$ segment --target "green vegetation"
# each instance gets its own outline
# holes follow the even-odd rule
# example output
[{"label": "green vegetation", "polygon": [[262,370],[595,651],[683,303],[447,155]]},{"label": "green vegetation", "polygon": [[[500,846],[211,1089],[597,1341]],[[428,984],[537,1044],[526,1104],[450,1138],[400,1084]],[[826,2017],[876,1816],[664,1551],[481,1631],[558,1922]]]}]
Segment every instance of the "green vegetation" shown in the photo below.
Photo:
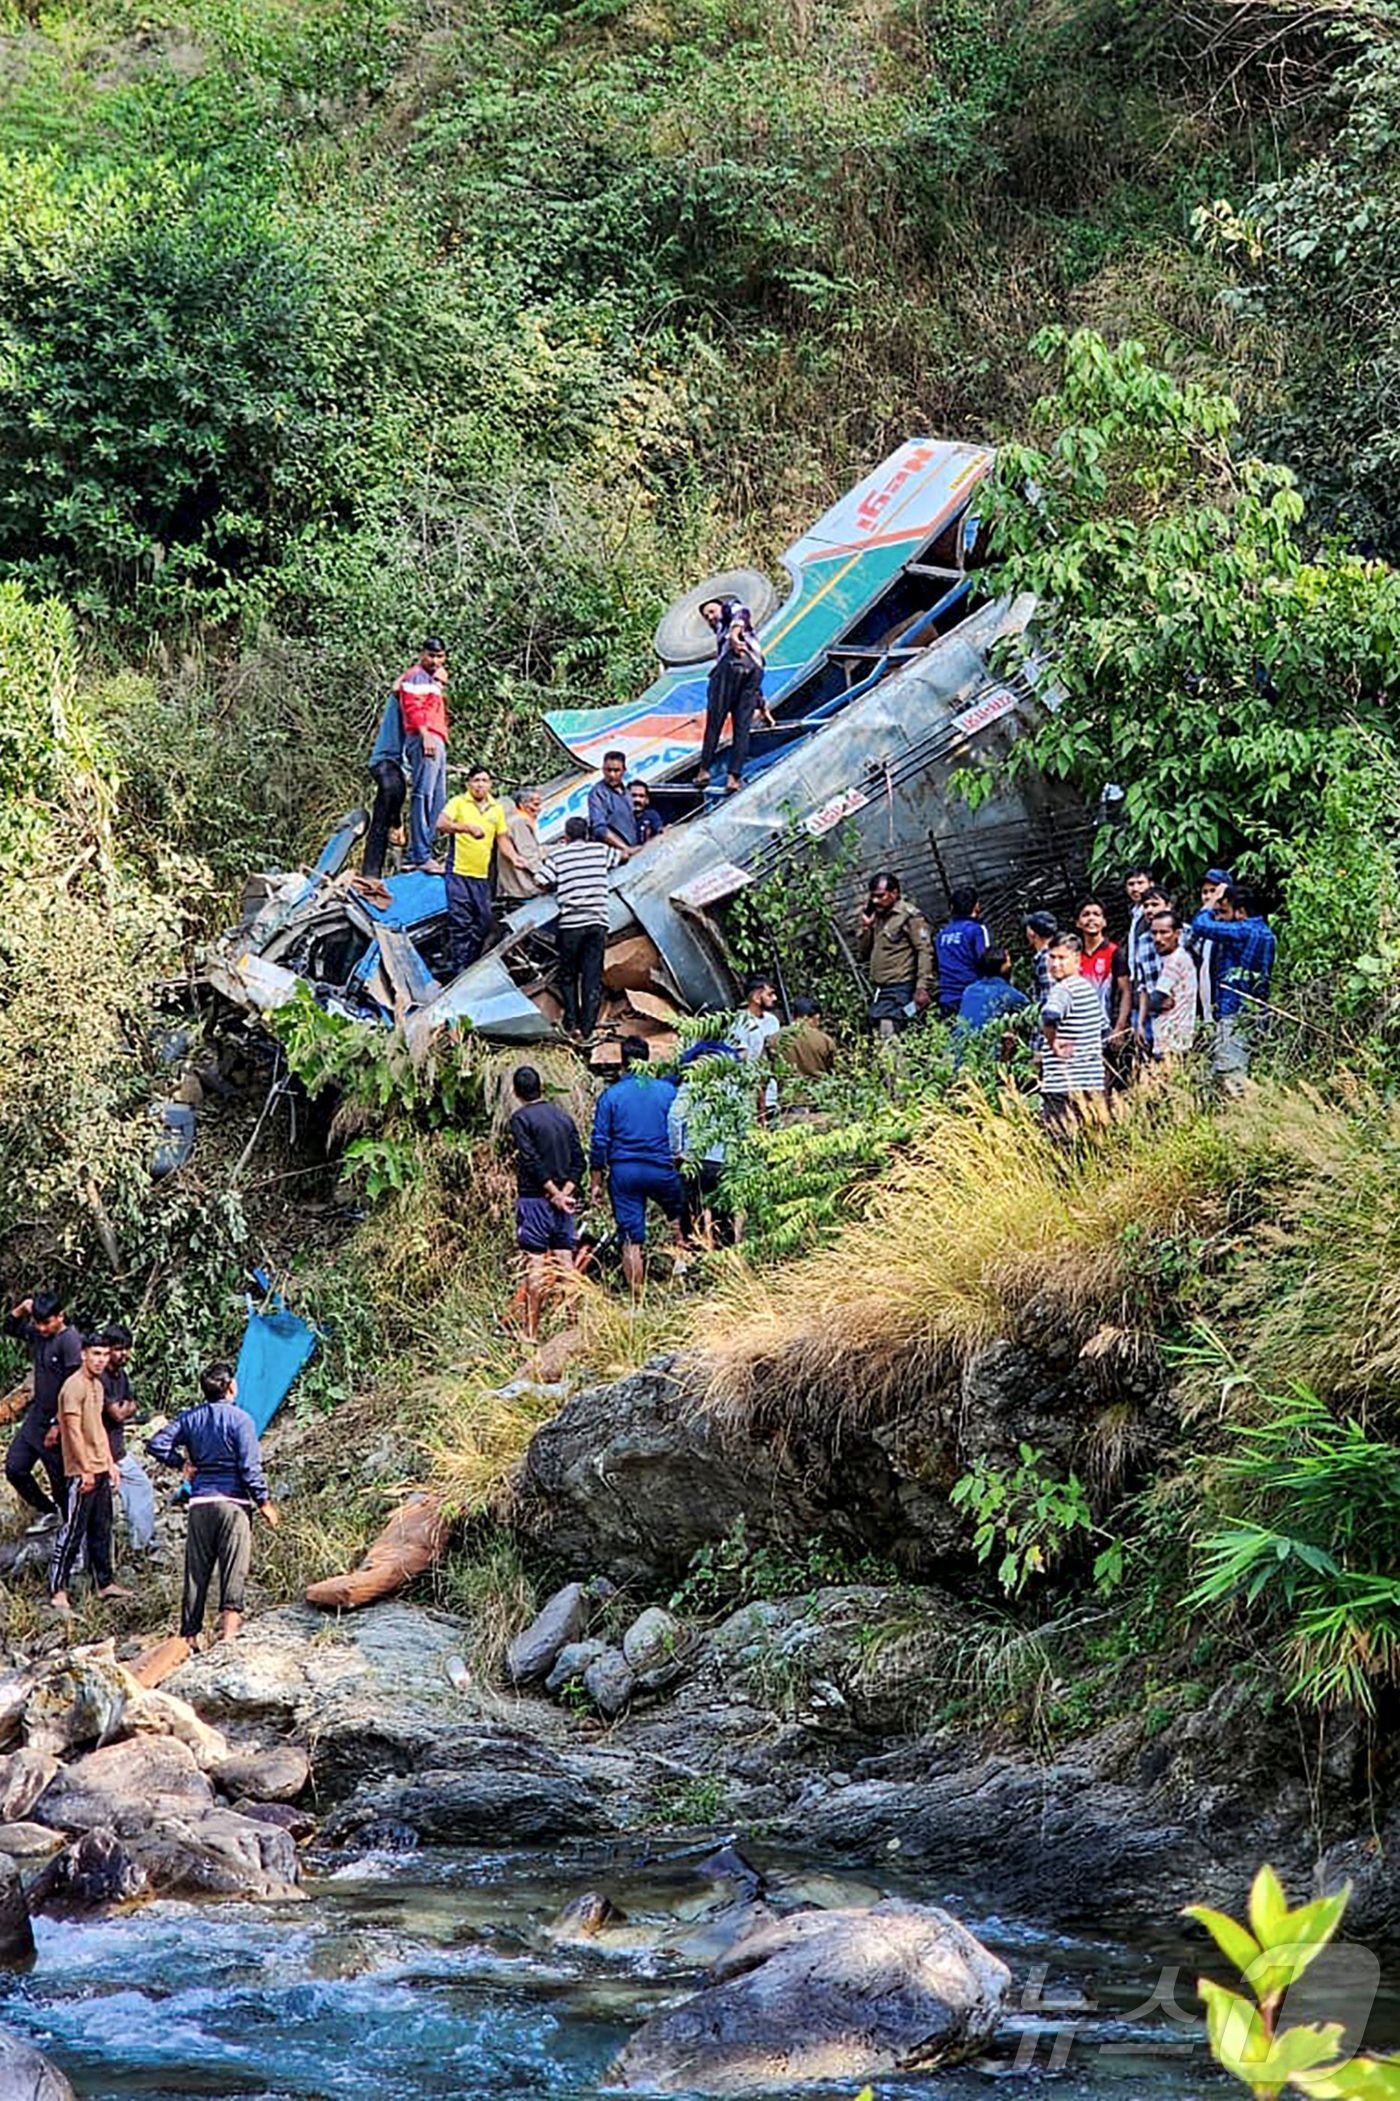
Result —
[{"label": "green vegetation", "polygon": [[[184,978],[251,867],[306,856],[360,791],[383,690],[429,625],[451,640],[456,747],[509,774],[550,770],[540,711],[635,692],[660,606],[702,570],[745,559],[765,566],[836,492],[916,429],[1003,447],[986,523],[1001,582],[1037,592],[1063,704],[1019,755],[1086,792],[1123,782],[1126,825],[1099,835],[1104,874],[1141,849],[1181,886],[1222,855],[1271,886],[1283,938],[1282,1017],[1260,1094],[1220,1112],[1185,1081],[1067,1158],[1038,1144],[1007,1066],[929,1024],[890,1057],[855,1042],[798,1125],[732,1131],[725,1185],[748,1237],[701,1270],[698,1309],[661,1287],[631,1320],[604,1286],[582,1294],[580,1364],[603,1376],[699,1333],[720,1415],[781,1434],[920,1420],[988,1340],[1053,1332],[1102,1395],[1070,1467],[1028,1450],[934,1482],[967,1520],[967,1587],[1003,1590],[953,1702],[1022,1719],[1044,1741],[1141,1699],[1156,1729],[1234,1667],[1257,1695],[1386,1711],[1399,1653],[1391,1523],[1400,1134],[1392,1087],[1400,940],[1396,351],[1397,68],[1393,10],[1086,1],[1048,16],[1025,0],[816,0],[765,12],[745,0],[490,0],[465,14],[385,0],[10,1],[0,67],[0,1271],[133,1321],[146,1394],[163,1405],[238,1331],[246,1266],[268,1265],[326,1336],[301,1404],[325,1496],[306,1500],[264,1566],[283,1591],[358,1549],[400,1481],[430,1471],[472,1524],[442,1591],[482,1624],[481,1669],[528,1606],[532,1577],[475,1515],[497,1505],[548,1396],[498,1394],[521,1354],[497,1323],[511,1287],[501,1129],[510,1056],[455,1044],[414,1068],[382,1037],[298,998],[278,1018],[276,1052],[241,1040],[167,1054]],[[735,963],[775,965],[853,1038],[860,1001],[829,931],[851,869],[793,852],[731,915]],[[816,1545],[799,1565],[726,1541],[690,1572],[694,1607],[867,1572]],[[154,1186],[150,1107],[209,1055],[235,1085],[210,1105],[193,1167]],[[381,1484],[347,1480],[334,1465],[345,1412],[393,1434]],[[561,1054],[547,1084],[583,1115],[590,1085]],[[1149,1422],[1136,1376],[1150,1372],[1166,1398]]]},{"label": "green vegetation", "polygon": [[1206,2007],[1208,2041],[1215,2060],[1262,2101],[1274,2101],[1286,2091],[1300,2092],[1316,2101],[1393,2101],[1400,2092],[1400,2058],[1377,2059],[1348,2050],[1343,2022],[1289,2022],[1281,2027],[1289,1991],[1334,1940],[1350,1899],[1350,1883],[1337,1893],[1290,1910],[1278,1877],[1267,1865],[1258,1871],[1250,1892],[1247,1926],[1205,1905],[1187,1906],[1185,1914],[1203,1927],[1248,1989],[1248,1997],[1203,1977],[1197,1986]]}]

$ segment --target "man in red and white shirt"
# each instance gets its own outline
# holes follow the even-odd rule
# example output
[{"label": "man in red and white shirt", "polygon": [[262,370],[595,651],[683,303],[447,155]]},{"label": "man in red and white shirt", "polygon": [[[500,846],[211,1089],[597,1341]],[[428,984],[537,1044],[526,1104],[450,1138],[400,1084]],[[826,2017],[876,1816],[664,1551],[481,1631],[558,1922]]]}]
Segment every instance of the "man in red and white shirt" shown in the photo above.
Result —
[{"label": "man in red and white shirt", "polygon": [[405,759],[410,771],[410,832],[407,868],[434,873],[433,844],[438,819],[446,802],[446,756],[448,739],[446,650],[442,640],[432,636],[422,643],[419,660],[396,681],[394,688],[402,714]]}]

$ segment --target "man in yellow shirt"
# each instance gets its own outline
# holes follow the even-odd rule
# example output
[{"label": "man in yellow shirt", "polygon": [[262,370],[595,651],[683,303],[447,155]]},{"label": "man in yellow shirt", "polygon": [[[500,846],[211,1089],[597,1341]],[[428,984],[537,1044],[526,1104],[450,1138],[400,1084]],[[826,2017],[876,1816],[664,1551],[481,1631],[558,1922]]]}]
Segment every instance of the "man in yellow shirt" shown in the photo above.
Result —
[{"label": "man in yellow shirt", "polygon": [[509,866],[520,867],[520,858],[507,833],[507,823],[502,806],[493,796],[491,775],[485,767],[475,767],[469,775],[467,794],[451,798],[437,820],[436,829],[449,839],[446,877],[449,961],[454,975],[470,967],[484,951],[492,935],[491,864],[494,849]]}]

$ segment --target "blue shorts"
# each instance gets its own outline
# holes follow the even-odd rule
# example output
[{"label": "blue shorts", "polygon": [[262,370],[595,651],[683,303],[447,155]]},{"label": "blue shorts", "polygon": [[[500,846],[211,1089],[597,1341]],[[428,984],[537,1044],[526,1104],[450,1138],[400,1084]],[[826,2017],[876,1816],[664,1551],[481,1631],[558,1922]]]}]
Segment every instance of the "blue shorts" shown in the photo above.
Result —
[{"label": "blue shorts", "polygon": [[574,1214],[559,1210],[548,1198],[518,1197],[516,1203],[516,1239],[518,1248],[525,1253],[542,1253],[552,1251],[573,1251],[578,1243]]},{"label": "blue shorts", "polygon": [[659,1163],[633,1161],[615,1164],[611,1169],[609,1188],[611,1206],[623,1241],[640,1245],[646,1241],[646,1206],[649,1199],[656,1201],[671,1221],[681,1217],[685,1207],[685,1192],[679,1175],[673,1167]]}]

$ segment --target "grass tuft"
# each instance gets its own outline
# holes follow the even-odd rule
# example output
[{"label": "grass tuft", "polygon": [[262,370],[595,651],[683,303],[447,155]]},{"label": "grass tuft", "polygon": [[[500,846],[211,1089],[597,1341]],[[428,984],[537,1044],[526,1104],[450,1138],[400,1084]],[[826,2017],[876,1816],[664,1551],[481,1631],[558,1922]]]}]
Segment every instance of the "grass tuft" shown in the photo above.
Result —
[{"label": "grass tuft", "polygon": [[708,1403],[721,1417],[758,1419],[770,1430],[820,1428],[829,1439],[843,1427],[897,1419],[924,1404],[976,1351],[998,1337],[1054,1328],[1079,1345],[1107,1325],[1130,1335],[1147,1331],[1160,1298],[1148,1252],[1223,1222],[1240,1159],[1225,1127],[1184,1092],[1126,1116],[1111,1129],[1066,1155],[1044,1141],[1024,1107],[972,1101],[933,1110],[860,1217],[837,1243],[764,1278],[732,1265],[697,1337],[706,1370]]}]

